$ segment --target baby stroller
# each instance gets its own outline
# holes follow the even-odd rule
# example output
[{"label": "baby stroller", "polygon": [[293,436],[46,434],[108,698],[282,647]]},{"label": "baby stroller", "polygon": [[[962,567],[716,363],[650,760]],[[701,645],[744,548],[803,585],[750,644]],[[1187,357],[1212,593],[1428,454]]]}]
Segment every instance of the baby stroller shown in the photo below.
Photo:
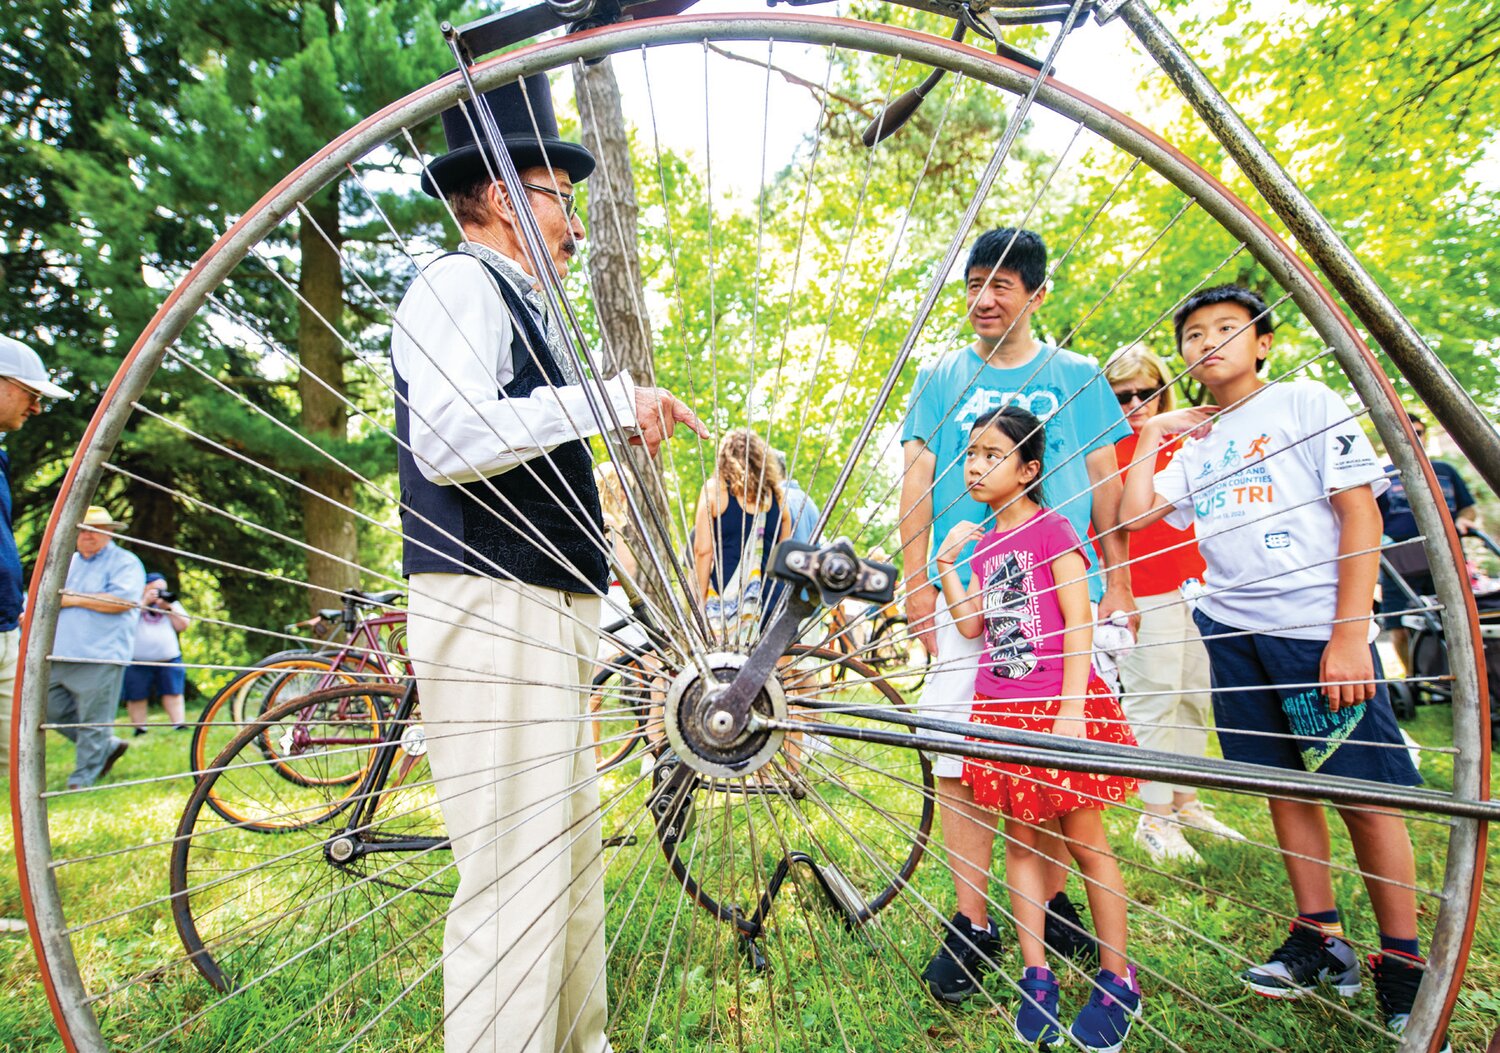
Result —
[{"label": "baby stroller", "polygon": [[[1381,558],[1389,580],[1407,600],[1400,624],[1408,631],[1408,650],[1404,657],[1410,679],[1392,681],[1389,686],[1392,706],[1399,719],[1413,718],[1419,704],[1452,700],[1452,683],[1437,678],[1448,676],[1449,666],[1440,611],[1418,609],[1437,606],[1435,598],[1422,593],[1432,591],[1430,571],[1425,551],[1419,543],[1390,548]],[[1492,739],[1500,741],[1500,581],[1489,579],[1492,585],[1475,590],[1489,684]],[[1483,532],[1471,529],[1463,539],[1472,539],[1500,557],[1500,544]]]}]

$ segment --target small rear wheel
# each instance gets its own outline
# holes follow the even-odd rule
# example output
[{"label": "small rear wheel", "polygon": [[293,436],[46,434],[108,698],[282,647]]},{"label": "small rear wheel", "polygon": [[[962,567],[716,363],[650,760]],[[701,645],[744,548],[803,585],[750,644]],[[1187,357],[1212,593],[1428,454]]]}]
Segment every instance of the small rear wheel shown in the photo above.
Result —
[{"label": "small rear wheel", "polygon": [[[423,976],[441,952],[442,920],[456,881],[425,755],[408,765],[398,735],[377,748],[309,750],[279,762],[301,768],[307,777],[293,785],[262,758],[261,743],[292,728],[314,728],[322,714],[336,708],[369,713],[398,704],[405,689],[393,684],[337,688],[283,705],[238,736],[197,783],[180,820],[170,863],[171,908],[176,928],[192,964],[214,989],[229,997],[265,984],[294,1030],[343,1027],[350,1005],[381,999],[409,984],[428,1010],[441,1015],[441,995],[435,973]],[[390,765],[365,794],[356,794],[337,773],[367,771],[388,750]],[[235,1012],[237,1004],[227,998],[203,1010]],[[239,820],[225,817],[224,801],[232,801]],[[292,1034],[280,1048],[295,1048]]]},{"label": "small rear wheel", "polygon": [[600,668],[594,677],[589,698],[590,724],[595,744],[596,769],[602,774],[622,763],[645,737],[652,710],[654,688],[658,682],[661,663],[648,652],[618,654]]}]

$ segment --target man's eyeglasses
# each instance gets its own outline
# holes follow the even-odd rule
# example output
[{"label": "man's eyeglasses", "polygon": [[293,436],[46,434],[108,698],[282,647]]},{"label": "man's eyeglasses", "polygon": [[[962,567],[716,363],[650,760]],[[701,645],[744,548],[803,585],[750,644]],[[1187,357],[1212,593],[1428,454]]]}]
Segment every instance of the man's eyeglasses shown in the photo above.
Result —
[{"label": "man's eyeglasses", "polygon": [[13,386],[20,390],[36,405],[41,405],[43,398],[42,393],[10,377],[0,378],[5,380]]},{"label": "man's eyeglasses", "polygon": [[566,193],[554,188],[523,183],[522,186],[527,189],[555,197],[559,202],[567,219],[571,220],[577,214],[577,202],[573,193]]},{"label": "man's eyeglasses", "polygon": [[1149,401],[1161,393],[1159,388],[1145,388],[1116,391],[1115,394],[1120,406],[1127,406],[1136,401],[1144,403]]}]

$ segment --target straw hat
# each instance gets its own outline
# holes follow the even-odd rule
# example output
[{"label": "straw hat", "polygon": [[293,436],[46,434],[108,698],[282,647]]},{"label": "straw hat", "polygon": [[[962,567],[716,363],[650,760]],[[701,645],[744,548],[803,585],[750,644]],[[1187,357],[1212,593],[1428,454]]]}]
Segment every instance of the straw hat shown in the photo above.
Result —
[{"label": "straw hat", "polygon": [[89,506],[83,519],[79,524],[80,528],[94,528],[116,532],[124,529],[126,524],[114,518],[104,506]]}]

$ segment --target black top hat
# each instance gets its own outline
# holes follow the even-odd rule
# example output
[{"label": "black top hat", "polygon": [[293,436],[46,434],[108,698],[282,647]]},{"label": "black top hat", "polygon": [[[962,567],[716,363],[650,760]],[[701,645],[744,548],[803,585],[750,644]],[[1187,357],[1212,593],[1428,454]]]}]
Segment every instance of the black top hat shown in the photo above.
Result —
[{"label": "black top hat", "polygon": [[[567,173],[574,183],[587,179],[595,167],[595,159],[585,147],[559,138],[547,75],[539,73],[481,94],[480,98],[493,115],[504,144],[517,169],[547,165]],[[448,152],[430,161],[422,178],[422,191],[434,197],[466,188],[489,176],[475,133],[476,128],[483,135],[479,114],[469,99],[441,114]]]}]

